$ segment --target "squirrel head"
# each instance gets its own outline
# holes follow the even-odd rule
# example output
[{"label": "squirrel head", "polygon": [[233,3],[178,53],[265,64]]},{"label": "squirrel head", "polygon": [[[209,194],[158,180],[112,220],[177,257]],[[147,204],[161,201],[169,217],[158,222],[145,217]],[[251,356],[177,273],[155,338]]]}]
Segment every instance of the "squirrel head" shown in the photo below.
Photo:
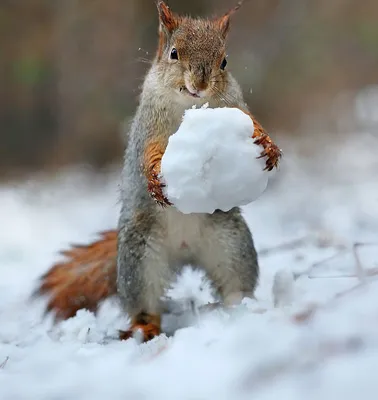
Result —
[{"label": "squirrel head", "polygon": [[222,16],[211,19],[192,18],[178,15],[172,12],[165,2],[157,0],[157,5],[159,16],[159,45],[156,57],[157,66],[161,71],[160,78],[164,80],[164,86],[174,90],[184,96],[190,96],[194,98],[207,98],[215,96],[222,96],[228,81],[226,53],[226,41],[230,26],[230,16],[241,7],[242,0],[235,7]]}]

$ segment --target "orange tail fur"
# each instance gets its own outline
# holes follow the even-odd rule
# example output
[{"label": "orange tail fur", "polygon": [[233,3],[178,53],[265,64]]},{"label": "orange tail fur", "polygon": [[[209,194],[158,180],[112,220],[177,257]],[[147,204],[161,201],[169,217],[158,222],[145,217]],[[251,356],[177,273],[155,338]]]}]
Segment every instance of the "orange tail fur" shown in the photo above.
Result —
[{"label": "orange tail fur", "polygon": [[85,246],[81,245],[74,245],[71,249],[61,252],[67,259],[52,266],[41,279],[40,285],[36,292],[37,295],[49,294],[50,298],[47,307],[47,311],[51,311],[55,313],[57,319],[66,319],[75,316],[76,312],[81,309],[86,309],[95,312],[102,301],[116,294],[116,268],[117,246],[117,230],[102,232],[99,240]]}]

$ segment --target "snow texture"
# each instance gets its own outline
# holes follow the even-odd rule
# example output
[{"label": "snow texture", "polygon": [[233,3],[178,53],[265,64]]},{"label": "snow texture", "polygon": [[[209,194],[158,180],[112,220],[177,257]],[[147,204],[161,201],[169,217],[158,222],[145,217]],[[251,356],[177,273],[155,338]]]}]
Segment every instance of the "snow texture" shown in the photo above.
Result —
[{"label": "snow texture", "polygon": [[258,198],[266,190],[269,172],[264,171],[265,159],[258,158],[263,150],[262,146],[254,144],[252,137],[254,129],[252,119],[238,108],[212,108],[204,107],[190,109],[186,111],[181,124],[177,132],[169,138],[169,142],[162,159],[161,170],[163,179],[166,184],[166,194],[169,200],[183,213],[211,213],[218,209],[227,211],[234,207],[247,205]]},{"label": "snow texture", "polygon": [[[378,390],[378,283],[373,276],[378,267],[377,229],[378,225],[378,191],[376,183],[376,138],[360,133],[351,138],[343,137],[342,143],[331,143],[328,137],[326,147],[318,135],[311,157],[298,157],[293,143],[282,143],[285,154],[281,170],[262,197],[242,210],[252,230],[260,258],[261,276],[255,299],[244,299],[243,305],[230,312],[213,311],[204,316],[196,314],[189,327],[178,330],[173,337],[161,336],[146,344],[138,345],[135,340],[120,342],[115,339],[116,329],[127,327],[127,318],[111,300],[103,304],[97,316],[82,310],[76,317],[53,326],[50,316],[43,317],[45,299],[30,301],[30,294],[38,278],[58,257],[57,252],[70,243],[84,243],[97,237],[95,232],[116,226],[118,210],[117,191],[119,172],[100,177],[74,169],[53,177],[34,177],[21,184],[6,184],[0,188],[0,400],[123,400],[127,399],[182,400],[250,400],[316,400],[376,400]],[[186,297],[191,305],[205,303],[212,298],[211,286],[204,276],[187,267],[167,295],[187,308]],[[352,245],[356,242],[365,243],[356,248],[361,267],[366,272],[364,281],[356,277],[356,261]],[[335,296],[349,290],[344,296]]]}]

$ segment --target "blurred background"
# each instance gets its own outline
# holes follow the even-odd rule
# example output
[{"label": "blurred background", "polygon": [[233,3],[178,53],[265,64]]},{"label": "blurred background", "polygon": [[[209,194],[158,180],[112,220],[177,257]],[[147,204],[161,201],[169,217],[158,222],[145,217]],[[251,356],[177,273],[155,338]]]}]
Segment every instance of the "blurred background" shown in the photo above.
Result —
[{"label": "blurred background", "polygon": [[[124,145],[120,129],[122,122],[133,116],[141,83],[155,52],[157,41],[157,15],[154,0],[2,0],[0,4],[0,167],[2,179],[19,178],[34,171],[54,171],[63,166],[83,163],[98,171],[121,161]],[[234,16],[229,43],[229,68],[242,85],[247,100],[253,112],[279,143],[303,143],[303,152],[322,136],[365,131],[376,134],[378,127],[378,59],[378,2],[374,0],[246,0],[241,11]],[[176,12],[203,15],[221,14],[236,4],[236,0],[170,0],[169,4]]]}]

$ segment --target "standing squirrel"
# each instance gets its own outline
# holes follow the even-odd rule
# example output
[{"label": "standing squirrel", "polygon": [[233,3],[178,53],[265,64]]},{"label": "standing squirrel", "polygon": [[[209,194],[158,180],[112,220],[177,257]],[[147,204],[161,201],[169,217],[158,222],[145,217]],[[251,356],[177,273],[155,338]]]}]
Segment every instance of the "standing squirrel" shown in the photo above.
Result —
[{"label": "standing squirrel", "polygon": [[76,246],[62,254],[68,259],[53,266],[42,278],[37,293],[50,295],[47,311],[54,311],[58,319],[65,319],[75,315],[79,309],[97,310],[99,303],[106,298],[115,295],[120,299],[123,309],[131,318],[130,330],[120,333],[123,340],[130,337],[140,328],[146,341],[161,333],[162,297],[181,267],[188,264],[203,268],[213,283],[225,305],[239,303],[244,296],[253,296],[259,274],[258,260],[251,233],[237,206],[226,213],[217,209],[213,214],[184,214],[178,211],[164,195],[164,188],[160,181],[160,165],[169,137],[177,131],[186,109],[208,103],[210,107],[238,107],[253,119],[255,129],[253,137],[263,148],[261,156],[266,158],[266,169],[270,170],[277,166],[282,153],[261,126],[249,112],[239,85],[226,68],[227,63],[225,46],[230,26],[230,17],[240,7],[241,3],[221,17],[213,19],[196,19],[175,14],[163,1],[157,1],[159,17],[159,43],[157,53],[144,82],[139,105],[131,126],[122,177],[121,194],[122,206],[117,230],[103,232],[101,239],[87,246]]}]

